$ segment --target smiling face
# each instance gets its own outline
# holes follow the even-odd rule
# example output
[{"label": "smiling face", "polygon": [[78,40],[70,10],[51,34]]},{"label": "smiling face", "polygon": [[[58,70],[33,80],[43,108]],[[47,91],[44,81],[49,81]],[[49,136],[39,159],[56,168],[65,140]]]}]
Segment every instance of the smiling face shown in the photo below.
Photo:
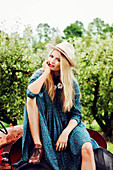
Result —
[{"label": "smiling face", "polygon": [[48,58],[49,66],[50,67],[52,71],[59,71],[60,69],[60,61],[61,53],[59,51],[55,50],[53,50],[50,54]]}]

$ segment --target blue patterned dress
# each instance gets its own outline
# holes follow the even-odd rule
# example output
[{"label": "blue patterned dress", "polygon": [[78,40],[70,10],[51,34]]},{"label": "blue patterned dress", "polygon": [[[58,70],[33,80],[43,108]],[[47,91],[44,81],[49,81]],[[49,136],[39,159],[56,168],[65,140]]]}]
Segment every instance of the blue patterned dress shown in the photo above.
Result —
[{"label": "blue patterned dress", "polygon": [[[77,170],[81,162],[81,148],[84,143],[88,141],[92,143],[93,149],[95,149],[99,147],[97,143],[92,139],[90,137],[84,125],[81,120],[80,101],[80,93],[78,83],[74,80],[75,97],[74,104],[70,112],[63,113],[61,103],[61,97],[62,89],[60,89],[56,88],[56,93],[54,103],[52,103],[45,86],[44,83],[41,89],[39,94],[34,94],[27,89],[27,96],[31,98],[32,98],[36,97],[36,101],[38,106],[40,119],[41,133],[41,137],[44,150],[44,157],[46,161],[50,166],[51,167],[56,170]],[[23,161],[27,161],[30,157],[30,150],[32,150],[33,146],[33,142],[30,131],[29,127],[27,111],[26,110],[26,103],[25,105],[24,112],[23,129],[22,150],[23,154],[22,155],[22,159]],[[75,128],[73,130],[70,134],[68,140],[68,145],[65,151],[56,151],[56,143],[58,139],[58,138],[64,129],[68,125],[68,121],[72,119],[76,119],[79,125]],[[44,71],[43,69],[40,69],[34,73],[31,78],[29,84],[33,82],[37,79],[42,75]]]}]

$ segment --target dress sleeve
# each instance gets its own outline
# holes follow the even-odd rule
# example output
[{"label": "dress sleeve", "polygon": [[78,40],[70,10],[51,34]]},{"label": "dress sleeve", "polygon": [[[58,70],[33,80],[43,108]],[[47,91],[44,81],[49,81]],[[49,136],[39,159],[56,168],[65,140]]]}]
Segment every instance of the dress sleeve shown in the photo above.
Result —
[{"label": "dress sleeve", "polygon": [[81,115],[81,110],[80,97],[80,92],[78,83],[75,79],[74,81],[74,86],[75,94],[74,101],[74,105],[71,110],[70,113],[70,121],[72,119],[76,119],[78,123],[78,125],[81,121],[82,116]]},{"label": "dress sleeve", "polygon": [[[31,77],[28,85],[28,86],[40,77],[43,73],[45,71],[42,69],[37,70]],[[38,95],[41,96],[42,94],[42,87],[39,93],[37,94],[32,93],[28,88],[27,86],[26,95],[27,93],[27,97],[32,98],[32,99]]]}]

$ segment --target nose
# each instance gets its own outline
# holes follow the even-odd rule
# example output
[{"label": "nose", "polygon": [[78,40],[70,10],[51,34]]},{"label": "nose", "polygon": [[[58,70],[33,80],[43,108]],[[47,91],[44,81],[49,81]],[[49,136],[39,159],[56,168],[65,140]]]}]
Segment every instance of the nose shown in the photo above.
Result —
[{"label": "nose", "polygon": [[55,63],[55,59],[53,57],[51,60],[51,64],[54,64]]}]

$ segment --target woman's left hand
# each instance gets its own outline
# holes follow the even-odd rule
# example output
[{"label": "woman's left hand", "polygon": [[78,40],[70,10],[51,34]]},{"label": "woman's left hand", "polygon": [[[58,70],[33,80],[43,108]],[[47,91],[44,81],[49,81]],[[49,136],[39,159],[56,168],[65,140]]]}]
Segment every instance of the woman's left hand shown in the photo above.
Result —
[{"label": "woman's left hand", "polygon": [[64,130],[59,137],[56,144],[56,152],[57,150],[60,151],[65,150],[67,146],[68,136],[68,135],[67,131]]}]

